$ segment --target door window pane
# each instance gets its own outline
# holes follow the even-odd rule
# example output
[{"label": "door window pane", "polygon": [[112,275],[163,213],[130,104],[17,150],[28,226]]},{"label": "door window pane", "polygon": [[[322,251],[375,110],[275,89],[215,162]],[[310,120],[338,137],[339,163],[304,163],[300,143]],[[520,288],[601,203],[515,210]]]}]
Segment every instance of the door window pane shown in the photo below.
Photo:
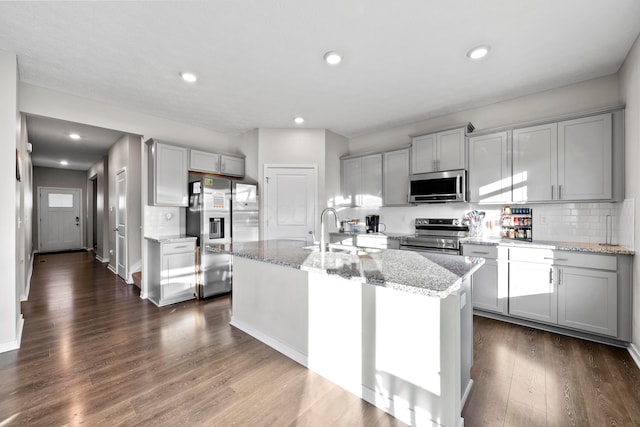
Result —
[{"label": "door window pane", "polygon": [[69,208],[73,207],[73,195],[69,194],[49,193],[48,196],[48,208]]}]

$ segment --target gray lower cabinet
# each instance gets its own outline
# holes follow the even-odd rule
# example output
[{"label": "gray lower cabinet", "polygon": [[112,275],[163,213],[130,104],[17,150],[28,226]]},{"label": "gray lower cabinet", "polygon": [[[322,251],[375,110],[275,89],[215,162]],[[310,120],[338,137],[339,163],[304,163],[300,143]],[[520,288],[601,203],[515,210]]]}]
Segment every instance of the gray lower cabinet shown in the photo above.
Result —
[{"label": "gray lower cabinet", "polygon": [[196,270],[195,239],[190,241],[168,242],[149,240],[148,248],[149,270],[148,290],[149,299],[158,306],[162,306],[195,298]]},{"label": "gray lower cabinet", "polygon": [[631,258],[625,255],[589,254],[580,252],[560,251],[544,249],[531,249],[509,248],[509,290],[508,315],[541,322],[565,328],[612,337],[626,341],[630,341],[631,319],[630,301],[631,297]]},{"label": "gray lower cabinet", "polygon": [[574,328],[611,336],[617,336],[617,272],[596,270],[587,268],[561,267],[557,268],[558,276],[558,324]]},{"label": "gray lower cabinet", "polygon": [[508,292],[509,288],[508,277],[508,249],[496,246],[465,244],[462,247],[462,255],[477,258],[485,258],[485,263],[472,275],[472,302],[474,308],[506,315],[508,307]]},{"label": "gray lower cabinet", "polygon": [[553,266],[544,264],[521,262],[511,262],[509,268],[509,314],[515,316],[551,323],[557,323],[558,316],[557,305],[557,294],[553,276]]}]

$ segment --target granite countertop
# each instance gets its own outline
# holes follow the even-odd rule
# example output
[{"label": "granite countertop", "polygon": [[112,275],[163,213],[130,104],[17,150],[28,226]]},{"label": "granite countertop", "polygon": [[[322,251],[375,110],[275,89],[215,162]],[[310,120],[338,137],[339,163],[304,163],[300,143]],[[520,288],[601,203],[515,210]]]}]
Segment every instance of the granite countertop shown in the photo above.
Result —
[{"label": "granite countertop", "polygon": [[374,250],[362,255],[338,252],[322,252],[304,249],[305,243],[291,240],[269,240],[255,242],[209,245],[205,249],[209,251],[229,253],[237,256],[303,270],[314,273],[338,275],[346,279],[359,281],[421,295],[443,298],[458,290],[463,280],[481,266],[484,260],[467,258],[460,256],[385,249]]},{"label": "granite countertop", "polygon": [[535,240],[531,242],[518,240],[484,237],[469,238],[461,239],[459,243],[464,244],[497,245],[509,247],[537,248],[592,253],[620,255],[634,255],[634,251],[625,247],[616,245],[602,245],[595,243],[572,242],[550,241],[539,241]]},{"label": "granite countertop", "polygon": [[196,237],[180,234],[178,235],[173,235],[151,236],[145,236],[145,239],[155,241],[161,243],[170,243],[188,241],[194,241],[198,239]]}]

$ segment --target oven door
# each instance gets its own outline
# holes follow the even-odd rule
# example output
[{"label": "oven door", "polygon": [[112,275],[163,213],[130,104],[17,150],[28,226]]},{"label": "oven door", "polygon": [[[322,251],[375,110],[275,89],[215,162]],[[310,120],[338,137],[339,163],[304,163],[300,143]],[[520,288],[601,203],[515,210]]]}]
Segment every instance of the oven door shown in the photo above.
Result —
[{"label": "oven door", "polygon": [[447,248],[440,248],[420,246],[400,245],[400,250],[407,250],[417,252],[428,253],[447,254],[456,255],[460,255],[459,250]]},{"label": "oven door", "polygon": [[445,253],[459,255],[459,243],[458,239],[446,238],[435,236],[422,236],[418,237],[406,237],[401,240],[400,245],[400,249],[422,252]]}]

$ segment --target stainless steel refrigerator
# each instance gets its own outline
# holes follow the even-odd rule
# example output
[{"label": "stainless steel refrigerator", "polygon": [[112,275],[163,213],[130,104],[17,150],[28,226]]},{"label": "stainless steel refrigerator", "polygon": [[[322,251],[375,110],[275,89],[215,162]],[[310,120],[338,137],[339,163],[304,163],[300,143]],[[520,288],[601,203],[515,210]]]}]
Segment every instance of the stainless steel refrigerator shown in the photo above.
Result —
[{"label": "stainless steel refrigerator", "polygon": [[258,240],[258,214],[257,183],[234,181],[216,176],[191,173],[189,177],[189,206],[186,217],[186,234],[197,238],[197,244],[200,248],[198,291],[198,298],[205,298],[230,292],[232,287],[232,255],[208,252],[205,248],[210,244],[215,244]]},{"label": "stainless steel refrigerator", "polygon": [[249,181],[232,181],[232,242],[247,242],[259,240],[259,213],[258,190],[257,183]]}]

